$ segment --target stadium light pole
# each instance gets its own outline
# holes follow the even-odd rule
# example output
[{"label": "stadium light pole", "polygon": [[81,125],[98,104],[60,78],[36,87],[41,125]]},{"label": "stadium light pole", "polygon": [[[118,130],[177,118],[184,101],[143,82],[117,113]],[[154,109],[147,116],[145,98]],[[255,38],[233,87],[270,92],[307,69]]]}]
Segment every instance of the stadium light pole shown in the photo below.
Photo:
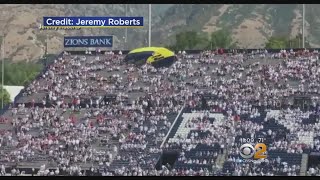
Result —
[{"label": "stadium light pole", "polygon": [[46,34],[45,48],[44,60],[45,68],[47,65],[47,57],[48,51],[47,53],[48,49],[48,34]]},{"label": "stadium light pole", "polygon": [[303,4],[302,7],[302,47],[305,48],[305,4]]},{"label": "stadium light pole", "polygon": [[1,109],[5,108],[4,107],[4,67],[5,51],[5,36],[3,33],[2,38],[2,84],[1,82],[2,86],[2,90],[1,94],[2,92],[1,103],[2,107]]},{"label": "stadium light pole", "polygon": [[149,40],[148,44],[150,48],[151,46],[151,14],[152,6],[153,5],[149,4],[149,20],[148,18],[149,22],[149,27],[148,34],[149,32],[148,37],[148,42]]},{"label": "stadium light pole", "polygon": [[[128,30],[126,26],[125,31],[125,47],[124,45],[125,49],[126,51],[127,49],[127,30]],[[128,4],[125,4],[125,15],[127,18],[127,12]]]},{"label": "stadium light pole", "polygon": [[[301,40],[299,36],[298,41],[298,47],[301,48],[301,43],[300,42]],[[301,31],[300,32],[301,34]]]}]

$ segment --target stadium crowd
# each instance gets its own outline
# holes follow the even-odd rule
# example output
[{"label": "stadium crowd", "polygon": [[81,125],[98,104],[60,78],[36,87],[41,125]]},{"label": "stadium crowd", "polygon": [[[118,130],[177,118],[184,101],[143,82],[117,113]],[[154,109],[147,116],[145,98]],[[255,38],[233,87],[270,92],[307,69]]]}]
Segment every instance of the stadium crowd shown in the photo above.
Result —
[{"label": "stadium crowd", "polygon": [[[319,151],[319,140],[313,140],[314,136],[319,135],[318,110],[320,70],[318,60],[318,52],[305,50],[297,52],[283,50],[278,53],[269,53],[265,50],[247,53],[224,53],[220,51],[207,51],[197,54],[177,53],[178,61],[168,68],[155,68],[147,64],[140,67],[124,63],[122,53],[117,54],[110,52],[103,54],[72,55],[66,52],[52,63],[43,75],[34,81],[24,90],[23,95],[3,116],[0,126],[0,161],[2,174],[9,173],[13,175],[25,174],[21,167],[36,166],[32,173],[45,176],[64,175],[141,176],[156,175],[160,176],[177,175],[234,175],[238,176],[249,175],[286,175],[291,176],[300,175],[302,154],[312,151]],[[241,138],[258,138],[263,138],[268,147],[268,157],[265,161],[245,162],[239,156],[239,148],[242,144]],[[176,117],[183,108],[188,112],[196,112],[204,115],[189,119],[183,127],[190,130],[186,135],[169,138],[167,136],[174,124]],[[179,155],[175,164],[155,168],[164,151],[177,151]],[[298,95],[309,95],[312,101],[311,105],[303,109],[294,106],[292,98]],[[208,117],[210,113],[221,113],[225,117],[220,120]],[[301,136],[312,137],[311,143],[301,142]],[[319,174],[318,169],[311,169],[309,175]],[[280,110],[279,114],[272,114],[273,110]]]}]

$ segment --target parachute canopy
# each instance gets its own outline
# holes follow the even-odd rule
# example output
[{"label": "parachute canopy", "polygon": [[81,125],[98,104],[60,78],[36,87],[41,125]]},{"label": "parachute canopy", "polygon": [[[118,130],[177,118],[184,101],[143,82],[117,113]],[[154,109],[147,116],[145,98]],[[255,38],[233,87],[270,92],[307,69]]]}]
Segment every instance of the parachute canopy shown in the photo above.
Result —
[{"label": "parachute canopy", "polygon": [[125,62],[132,64],[138,65],[142,65],[146,63],[152,65],[156,67],[170,66],[176,59],[174,52],[162,47],[143,47],[145,48],[141,48],[135,49],[129,52],[125,58]]}]

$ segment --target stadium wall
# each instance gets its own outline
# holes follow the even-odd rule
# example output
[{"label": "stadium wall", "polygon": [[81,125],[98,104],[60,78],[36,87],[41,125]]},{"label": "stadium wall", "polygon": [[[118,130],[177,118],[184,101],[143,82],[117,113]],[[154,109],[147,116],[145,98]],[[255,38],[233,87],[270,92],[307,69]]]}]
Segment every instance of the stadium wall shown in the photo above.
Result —
[{"label": "stadium wall", "polygon": [[[260,50],[265,50],[263,49],[223,49],[224,51],[224,53],[232,53],[233,50],[235,50],[238,52],[250,52]],[[67,52],[72,54],[75,55],[75,54],[80,55],[85,55],[86,53],[86,51],[84,49],[83,51],[71,50],[70,51],[66,50]],[[270,53],[276,53],[281,51],[282,50],[290,51],[291,49],[289,48],[285,48],[287,49],[268,49],[266,50]],[[183,50],[188,54],[198,54],[201,52],[206,51],[204,50]],[[119,51],[122,51],[122,54],[127,54],[131,51],[127,50],[112,50],[112,53],[113,51],[116,55]],[[318,50],[319,52],[320,48],[308,48],[309,51]],[[295,51],[303,50],[303,48],[296,48],[291,50]],[[98,54],[103,54],[107,51],[103,51],[103,50]],[[96,51],[91,51],[92,55],[96,54]]]}]

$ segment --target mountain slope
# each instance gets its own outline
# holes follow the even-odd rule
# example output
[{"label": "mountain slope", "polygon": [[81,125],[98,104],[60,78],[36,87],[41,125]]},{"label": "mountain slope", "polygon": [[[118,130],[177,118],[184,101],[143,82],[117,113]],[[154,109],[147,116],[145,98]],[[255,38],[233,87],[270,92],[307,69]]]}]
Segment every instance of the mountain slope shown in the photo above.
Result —
[{"label": "mountain slope", "polygon": [[[125,5],[115,4],[104,5],[98,4],[87,4],[83,5],[79,4],[57,4],[30,4],[26,5],[21,4],[17,5],[0,5],[0,21],[2,25],[0,27],[0,36],[5,35],[5,57],[14,60],[12,61],[29,60],[27,61],[39,59],[44,54],[45,50],[46,39],[48,39],[48,53],[55,53],[60,52],[63,48],[63,36],[80,35],[114,35],[114,49],[124,48],[123,37],[124,39],[125,29],[120,29],[116,28],[112,29],[91,29],[69,30],[68,31],[60,30],[41,31],[37,28],[42,21],[43,16],[125,16],[126,12]],[[128,29],[128,42],[135,42],[133,43],[128,43],[127,47],[131,48],[139,46],[147,45],[146,40],[148,27],[133,29]],[[139,5],[131,4],[127,6],[127,16],[143,16],[147,25],[148,22],[148,5]],[[160,16],[172,5],[157,5],[156,10],[153,14],[153,23],[156,23],[160,18]]]},{"label": "mountain slope", "polygon": [[[120,4],[110,4],[106,5],[88,4],[83,5],[79,4],[50,4],[6,5],[4,4],[0,6],[0,36],[5,33],[5,57],[14,61],[27,60],[36,60],[44,54],[45,50],[45,42],[48,38],[48,53],[55,53],[60,52],[63,48],[63,36],[80,35],[114,35],[114,49],[133,48],[147,45],[148,27],[148,4],[133,4],[127,5],[127,12],[124,5]],[[176,4],[172,5],[164,4],[162,5],[152,5],[152,45],[158,46],[167,45],[175,41],[175,34],[182,31],[191,30],[210,33],[222,28],[226,28],[232,30],[232,37],[234,42],[238,42],[239,48],[262,48],[269,37],[276,35],[288,35],[295,36],[301,31],[302,21],[302,6],[293,4],[195,4]],[[127,44],[124,43],[125,29],[87,29],[63,31],[39,31],[38,26],[44,16],[125,16],[144,16],[146,27],[133,29],[128,28]],[[306,38],[313,47],[318,47],[320,43],[320,9],[320,5],[316,4],[306,5]]]},{"label": "mountain slope", "polygon": [[[233,41],[238,43],[239,48],[262,48],[267,40],[269,38],[273,35],[278,36],[286,36],[288,35],[295,36],[302,30],[302,5],[290,4],[208,4],[202,4],[200,5],[174,5],[167,10],[166,14],[170,14],[171,18],[164,18],[158,23],[160,24],[171,25],[166,28],[172,30],[162,39],[174,39],[173,35],[179,31],[190,30],[196,30],[210,33],[223,28],[230,29],[232,32]],[[319,34],[320,36],[320,5],[316,4],[306,5],[306,14],[305,18],[306,26],[305,30],[306,40],[310,42],[314,47],[318,47],[320,43]]]}]

